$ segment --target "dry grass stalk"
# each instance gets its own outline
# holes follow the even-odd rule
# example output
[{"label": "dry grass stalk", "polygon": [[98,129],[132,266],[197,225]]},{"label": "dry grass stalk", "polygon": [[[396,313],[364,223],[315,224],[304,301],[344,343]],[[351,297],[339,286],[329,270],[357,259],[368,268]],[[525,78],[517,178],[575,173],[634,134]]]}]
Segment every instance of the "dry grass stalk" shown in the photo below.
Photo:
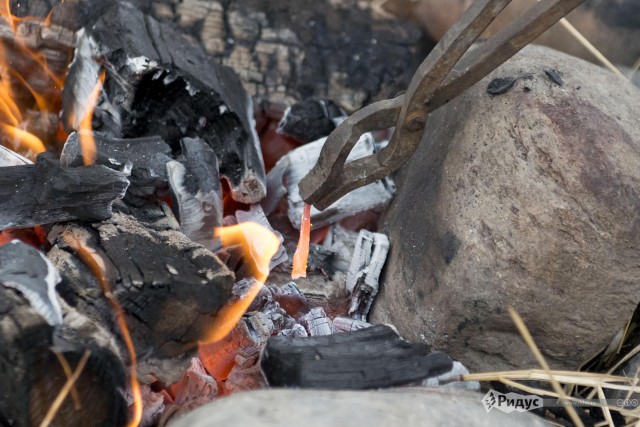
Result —
[{"label": "dry grass stalk", "polygon": [[558,395],[574,425],[579,427],[583,427],[583,423],[572,406],[568,402],[567,396],[557,380],[553,375],[549,366],[533,339],[528,329],[519,314],[511,307],[509,307],[508,311],[520,334],[527,345],[540,365],[549,376],[550,381],[553,388]]},{"label": "dry grass stalk", "polygon": [[91,353],[89,350],[86,350],[73,373],[67,380],[55,400],[54,400],[42,422],[40,423],[40,427],[47,427],[50,425],[65,399],[83,371]]},{"label": "dry grass stalk", "polygon": [[632,79],[634,75],[640,68],[640,56],[633,65],[627,77],[630,81]]},{"label": "dry grass stalk", "polygon": [[610,62],[607,58],[576,29],[566,18],[563,18],[558,22],[574,37],[591,53],[595,56],[597,60],[601,62],[605,67],[618,76],[626,80],[627,78],[621,71]]},{"label": "dry grass stalk", "polygon": [[[72,375],[72,371],[70,366],[68,362],[62,353],[56,350],[52,350],[56,356],[68,380]],[[71,395],[74,405],[75,410],[81,410],[81,405],[78,393],[74,385],[70,390]]]}]

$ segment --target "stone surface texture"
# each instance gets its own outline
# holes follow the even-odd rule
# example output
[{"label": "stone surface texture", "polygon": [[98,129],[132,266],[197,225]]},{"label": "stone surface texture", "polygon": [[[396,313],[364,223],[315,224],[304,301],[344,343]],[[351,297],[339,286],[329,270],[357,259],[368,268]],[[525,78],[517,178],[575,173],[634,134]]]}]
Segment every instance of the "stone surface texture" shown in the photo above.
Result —
[{"label": "stone surface texture", "polygon": [[[382,227],[392,244],[380,293],[373,308],[372,322],[391,322],[408,341],[426,341],[464,363],[472,372],[537,366],[506,312],[511,305],[520,313],[552,368],[575,368],[602,348],[626,324],[640,300],[640,91],[635,86],[592,64],[546,48],[529,46],[462,96],[431,115],[421,147],[397,176],[398,192]],[[510,76],[519,78],[513,88],[503,95],[491,96],[486,91],[491,79]],[[544,72],[548,68],[556,71],[565,83],[561,86],[551,81]]]},{"label": "stone surface texture", "polygon": [[272,389],[235,394],[202,407],[169,425],[173,427],[206,427],[214,425],[263,427],[289,426],[322,427],[395,427],[399,426],[412,427],[471,425],[478,427],[484,426],[535,427],[548,425],[543,420],[530,414],[522,413],[506,414],[495,409],[487,413],[481,402],[482,394],[438,389],[414,388],[405,388],[382,391],[330,391],[287,389]]}]

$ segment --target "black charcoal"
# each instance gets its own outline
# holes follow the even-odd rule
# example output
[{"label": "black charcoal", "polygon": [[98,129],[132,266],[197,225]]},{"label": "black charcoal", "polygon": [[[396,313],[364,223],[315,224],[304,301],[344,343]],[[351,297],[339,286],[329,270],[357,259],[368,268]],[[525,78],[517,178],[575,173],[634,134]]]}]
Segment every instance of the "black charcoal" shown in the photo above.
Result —
[{"label": "black charcoal", "polygon": [[428,344],[411,344],[405,341],[386,325],[377,325],[365,329],[324,336],[300,338],[281,336],[269,338],[261,358],[261,366],[270,386],[277,387],[293,387],[327,389],[369,389],[403,385],[413,383],[448,372],[452,369],[452,360],[448,355],[439,352],[431,353]]},{"label": "black charcoal", "polygon": [[0,178],[0,229],[11,228],[24,228],[61,221],[76,220],[91,221],[108,219],[112,213],[112,204],[115,200],[123,198],[129,182],[123,173],[99,165],[75,167],[63,167],[51,153],[43,153],[38,156],[35,165],[8,166],[1,169]]}]

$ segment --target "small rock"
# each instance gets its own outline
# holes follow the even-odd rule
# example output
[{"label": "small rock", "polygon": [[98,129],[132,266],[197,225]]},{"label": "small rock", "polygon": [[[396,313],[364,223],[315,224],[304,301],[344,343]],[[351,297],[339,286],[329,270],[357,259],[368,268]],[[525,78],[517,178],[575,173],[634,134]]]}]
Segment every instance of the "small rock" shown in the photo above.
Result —
[{"label": "small rock", "polygon": [[[511,305],[518,311],[553,369],[577,369],[586,358],[604,348],[629,320],[640,301],[640,143],[638,88],[597,66],[547,48],[528,46],[460,97],[432,114],[422,144],[397,176],[398,190],[381,230],[389,235],[390,250],[379,292],[370,315],[372,323],[393,323],[408,341],[424,341],[458,359],[471,370],[478,372],[538,366],[505,310]],[[519,75],[524,69],[539,77],[526,81],[532,92],[510,91],[497,102],[490,102],[485,87],[496,76]],[[540,66],[563,71],[564,90],[548,90],[556,85],[543,76]]]},{"label": "small rock", "polygon": [[188,414],[174,423],[171,427],[207,427],[213,425],[267,427],[294,426],[317,427],[392,427],[399,426],[408,427],[450,425],[529,427],[540,427],[548,425],[543,420],[531,414],[508,414],[495,410],[487,412],[481,401],[483,395],[466,391],[419,388],[404,388],[379,391],[328,391],[293,389],[273,389],[240,393],[215,401]]}]

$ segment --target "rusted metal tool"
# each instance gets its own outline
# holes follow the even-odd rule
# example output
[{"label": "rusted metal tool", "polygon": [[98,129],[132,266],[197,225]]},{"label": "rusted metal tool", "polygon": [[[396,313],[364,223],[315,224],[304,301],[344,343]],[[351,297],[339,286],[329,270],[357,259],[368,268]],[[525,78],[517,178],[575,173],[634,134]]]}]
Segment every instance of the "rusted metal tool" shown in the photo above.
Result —
[{"label": "rusted metal tool", "polygon": [[[476,48],[469,51],[471,46],[500,12],[509,4],[512,0],[476,0],[440,41],[420,66],[411,81],[405,94],[392,99],[375,102],[354,113],[330,134],[314,167],[300,182],[299,187],[304,201],[322,211],[348,192],[377,180],[396,170],[412,156],[421,140],[429,112],[434,111],[459,95],[499,66],[585,0],[543,0],[537,3],[518,19]],[[362,134],[369,131],[383,130],[394,126],[395,130],[391,140],[387,146],[375,154],[346,163],[347,156]]]}]

